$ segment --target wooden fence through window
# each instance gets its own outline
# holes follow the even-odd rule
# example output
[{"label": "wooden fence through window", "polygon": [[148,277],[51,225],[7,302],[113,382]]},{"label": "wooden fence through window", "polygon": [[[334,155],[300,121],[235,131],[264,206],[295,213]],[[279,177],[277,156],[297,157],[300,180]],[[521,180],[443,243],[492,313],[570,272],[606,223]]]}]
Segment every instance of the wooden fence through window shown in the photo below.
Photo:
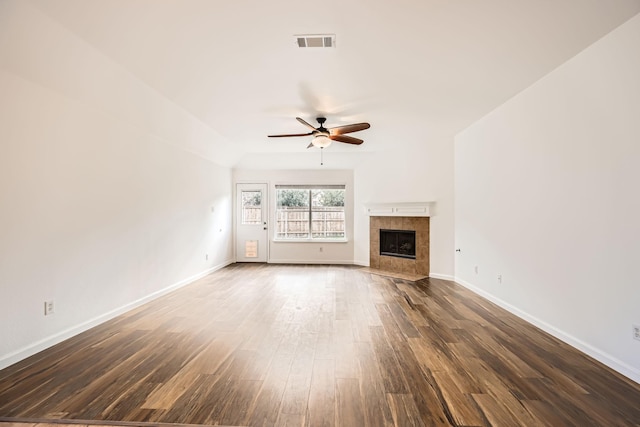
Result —
[{"label": "wooden fence through window", "polygon": [[[276,238],[340,238],[345,236],[345,216],[344,207],[313,207],[311,213],[311,226],[312,236],[309,236],[309,209],[305,207],[279,207],[276,211]],[[243,224],[259,223],[260,213],[260,207],[253,207],[245,206],[243,209]]]}]

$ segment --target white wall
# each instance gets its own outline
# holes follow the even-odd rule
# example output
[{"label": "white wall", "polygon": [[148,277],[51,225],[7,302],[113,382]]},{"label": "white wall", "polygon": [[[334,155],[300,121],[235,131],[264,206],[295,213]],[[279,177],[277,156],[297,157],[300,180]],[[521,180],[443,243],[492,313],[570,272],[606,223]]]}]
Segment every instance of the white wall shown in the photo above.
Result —
[{"label": "white wall", "polygon": [[[640,342],[632,339],[632,324],[640,325],[640,289],[636,267],[640,259],[640,199],[638,195],[640,148],[640,14],[632,19],[457,136],[455,157],[456,213],[455,217],[456,245],[461,251],[456,260],[456,279],[640,383]],[[504,276],[501,284],[497,279],[498,273]]]},{"label": "white wall", "polygon": [[[213,150],[220,137],[162,97],[95,50],[23,2],[6,1],[0,4],[0,257],[0,369],[166,291],[232,261],[232,191],[231,170],[204,158],[220,153],[222,162],[230,162],[231,154]],[[44,317],[45,300],[55,300],[55,314]]]},{"label": "white wall", "polygon": [[[269,220],[273,225],[275,208],[275,185],[295,184],[300,185],[325,185],[334,184],[345,185],[346,194],[345,201],[345,230],[347,237],[347,242],[293,242],[274,241],[271,233],[269,237],[269,263],[352,264],[354,243],[353,232],[353,196],[354,192],[353,177],[353,172],[348,170],[281,170],[235,169],[233,173],[234,183],[267,183],[269,190]],[[276,229],[272,225],[271,230]]]},{"label": "white wall", "polygon": [[365,205],[372,203],[411,202],[435,202],[430,219],[430,276],[447,279],[453,279],[454,264],[453,213],[453,145],[451,137],[432,135],[427,135],[418,140],[413,137],[411,143],[398,143],[396,149],[383,152],[378,152],[364,158],[354,170],[355,191],[355,260],[357,264],[369,265],[369,219],[365,211]]}]

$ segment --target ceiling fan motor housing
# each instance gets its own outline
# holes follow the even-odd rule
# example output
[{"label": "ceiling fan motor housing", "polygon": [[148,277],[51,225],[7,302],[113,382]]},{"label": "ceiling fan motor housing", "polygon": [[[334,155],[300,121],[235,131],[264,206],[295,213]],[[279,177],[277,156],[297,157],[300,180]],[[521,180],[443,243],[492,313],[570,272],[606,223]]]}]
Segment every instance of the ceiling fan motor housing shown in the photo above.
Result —
[{"label": "ceiling fan motor housing", "polygon": [[324,128],[323,124],[325,123],[326,119],[325,117],[317,117],[317,121],[320,125],[319,129],[318,127],[317,130],[319,132],[326,133],[328,137],[329,133],[328,130],[325,128]]}]

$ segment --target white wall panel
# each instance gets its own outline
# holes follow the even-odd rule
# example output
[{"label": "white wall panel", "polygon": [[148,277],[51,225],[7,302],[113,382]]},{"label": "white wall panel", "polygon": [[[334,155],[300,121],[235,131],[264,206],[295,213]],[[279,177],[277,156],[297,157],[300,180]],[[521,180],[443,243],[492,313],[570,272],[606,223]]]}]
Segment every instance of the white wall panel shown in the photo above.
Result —
[{"label": "white wall panel", "polygon": [[632,324],[640,325],[640,289],[636,267],[640,258],[640,200],[637,189],[640,182],[640,119],[640,15],[632,19],[457,136],[455,160],[456,212],[455,216],[456,246],[462,250],[456,257],[456,276],[458,280],[634,379],[640,382],[640,341],[632,339]]}]

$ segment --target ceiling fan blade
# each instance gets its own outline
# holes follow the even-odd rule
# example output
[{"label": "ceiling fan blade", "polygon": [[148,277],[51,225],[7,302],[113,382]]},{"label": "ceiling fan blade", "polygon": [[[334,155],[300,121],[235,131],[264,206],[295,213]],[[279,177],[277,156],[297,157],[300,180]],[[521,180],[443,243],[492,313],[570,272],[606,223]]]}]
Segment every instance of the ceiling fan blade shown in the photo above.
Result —
[{"label": "ceiling fan blade", "polygon": [[284,134],[272,135],[268,135],[268,137],[296,137],[313,135],[313,132],[308,132],[310,133],[296,134]]},{"label": "ceiling fan blade", "polygon": [[359,145],[365,142],[361,139],[356,138],[344,135],[331,135],[328,137],[332,140],[350,144]]},{"label": "ceiling fan blade", "polygon": [[356,123],[358,124],[353,124],[335,127],[329,129],[330,135],[340,135],[359,131],[364,130],[370,128],[370,123]]},{"label": "ceiling fan blade", "polygon": [[316,130],[316,127],[313,126],[301,118],[297,117],[296,118],[299,122],[313,130]]}]

